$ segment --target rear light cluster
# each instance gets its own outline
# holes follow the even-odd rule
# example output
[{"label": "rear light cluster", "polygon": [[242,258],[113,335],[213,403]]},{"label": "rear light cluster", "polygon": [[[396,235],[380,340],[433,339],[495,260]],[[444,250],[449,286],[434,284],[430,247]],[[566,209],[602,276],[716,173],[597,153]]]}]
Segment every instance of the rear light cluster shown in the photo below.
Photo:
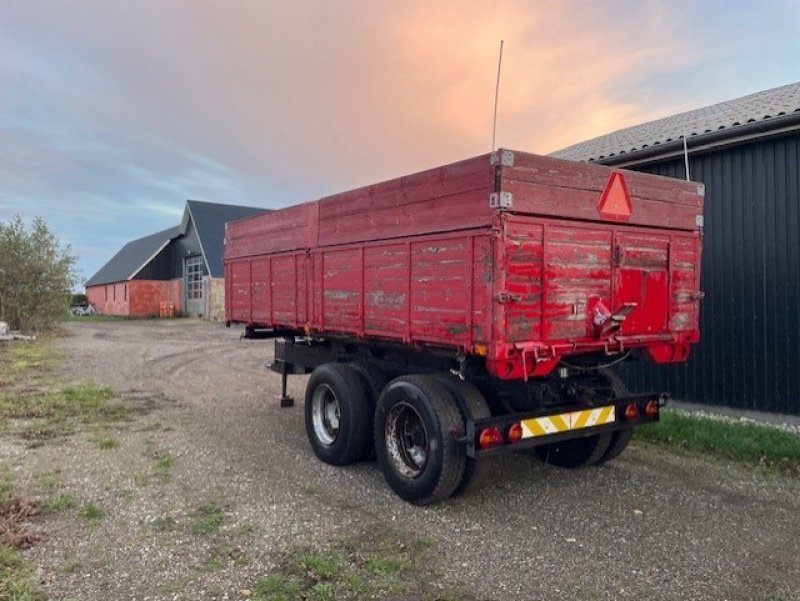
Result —
[{"label": "rear light cluster", "polygon": [[640,417],[648,419],[657,419],[659,414],[659,403],[655,400],[651,400],[642,405],[634,403],[628,404],[625,408],[623,414],[625,421],[634,421],[640,418]]},{"label": "rear light cluster", "polygon": [[508,425],[504,433],[499,426],[489,426],[480,431],[478,442],[479,448],[486,449],[505,444],[515,444],[522,440],[523,431],[521,423],[516,422]]}]

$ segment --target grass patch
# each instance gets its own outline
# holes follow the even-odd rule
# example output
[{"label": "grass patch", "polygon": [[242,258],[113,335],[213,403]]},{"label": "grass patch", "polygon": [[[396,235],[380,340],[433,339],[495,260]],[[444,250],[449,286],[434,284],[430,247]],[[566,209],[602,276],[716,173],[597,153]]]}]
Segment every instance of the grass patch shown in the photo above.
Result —
[{"label": "grass patch", "polygon": [[7,546],[0,546],[0,599],[5,599],[11,601],[44,601],[44,597],[37,589],[32,572],[16,550]]},{"label": "grass patch", "polygon": [[190,516],[192,520],[190,528],[194,534],[205,535],[213,534],[218,531],[225,519],[225,514],[223,509],[213,504],[206,504],[199,507]]},{"label": "grass patch", "polygon": [[104,516],[104,512],[101,507],[94,503],[90,502],[83,507],[80,513],[81,516],[86,520],[90,527],[94,527],[97,526]]},{"label": "grass patch", "polygon": [[76,507],[77,503],[71,495],[62,492],[58,492],[47,499],[43,506],[44,510],[48,512],[61,512],[68,511]]},{"label": "grass patch", "polygon": [[252,598],[256,601],[287,601],[297,599],[312,601],[327,601],[337,599],[363,599],[397,597],[429,600],[462,599],[462,593],[457,590],[443,590],[435,585],[441,578],[433,571],[428,541],[409,540],[384,526],[376,525],[358,536],[339,541],[326,550],[299,549],[288,553],[279,572],[258,580],[252,587]]},{"label": "grass patch", "polygon": [[234,548],[225,543],[221,543],[214,547],[209,557],[205,562],[194,567],[194,569],[200,572],[214,572],[230,566],[243,567],[250,564],[250,559],[245,552],[240,549]]},{"label": "grass patch", "polygon": [[73,561],[66,564],[62,567],[62,573],[67,574],[74,574],[82,567],[81,562]]},{"label": "grass patch", "polygon": [[95,439],[95,443],[98,448],[102,450],[110,450],[118,447],[119,443],[117,439],[112,436]]},{"label": "grass patch", "polygon": [[672,411],[665,411],[661,414],[659,423],[636,429],[634,440],[668,446],[693,454],[709,455],[748,464],[765,466],[796,475],[800,475],[800,435],[757,424],[724,421],[700,416],[694,416]]},{"label": "grass patch", "polygon": [[152,524],[154,529],[161,532],[167,532],[174,531],[177,527],[177,522],[174,517],[168,516],[159,516],[153,520]]},{"label": "grass patch", "polygon": [[82,424],[114,422],[126,418],[130,410],[125,405],[114,399],[114,394],[110,389],[89,383],[66,383],[55,374],[55,368],[63,358],[63,353],[55,348],[52,338],[47,337],[32,342],[0,348],[0,422],[10,424],[13,431],[26,440],[38,442],[71,434]]}]

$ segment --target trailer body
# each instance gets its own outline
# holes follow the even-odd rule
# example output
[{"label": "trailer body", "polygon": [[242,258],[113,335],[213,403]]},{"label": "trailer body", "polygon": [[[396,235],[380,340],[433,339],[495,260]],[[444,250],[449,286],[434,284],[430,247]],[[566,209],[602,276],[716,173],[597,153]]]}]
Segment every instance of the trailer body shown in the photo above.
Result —
[{"label": "trailer body", "polygon": [[[485,355],[490,373],[507,380],[547,374],[566,355],[642,348],[657,362],[684,361],[698,336],[703,185],[510,151],[499,152],[227,224],[225,249],[226,321],[310,335],[334,335],[454,348],[466,354]],[[602,328],[602,319],[627,310],[618,328]]]},{"label": "trailer body", "polygon": [[403,498],[417,504],[434,503],[468,488],[488,456],[512,448],[532,447],[543,460],[565,467],[601,464],[617,456],[628,444],[634,426],[657,420],[667,395],[661,392],[630,395],[609,367],[637,353],[659,363],[685,361],[699,337],[700,272],[704,187],[700,184],[500,149],[494,153],[226,224],[225,243],[225,322],[244,324],[247,336],[276,338],[272,369],[282,375],[282,406],[293,404],[286,392],[289,374],[310,374],[305,397],[305,429],[316,456],[338,466],[375,453],[388,484]]}]

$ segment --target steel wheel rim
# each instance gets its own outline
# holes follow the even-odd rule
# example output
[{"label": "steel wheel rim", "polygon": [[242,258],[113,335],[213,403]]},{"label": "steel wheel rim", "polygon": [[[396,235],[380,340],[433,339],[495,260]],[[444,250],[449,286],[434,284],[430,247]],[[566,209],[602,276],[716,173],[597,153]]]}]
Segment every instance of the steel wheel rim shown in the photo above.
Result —
[{"label": "steel wheel rim", "polygon": [[414,407],[407,403],[401,401],[392,407],[387,417],[385,429],[385,440],[388,459],[396,471],[403,476],[411,479],[416,478],[422,474],[426,466],[430,452],[430,440],[425,424],[420,415]]},{"label": "steel wheel rim", "polygon": [[339,432],[340,418],[340,410],[339,403],[333,391],[329,385],[325,384],[320,384],[315,388],[312,398],[312,422],[315,435],[318,441],[325,446],[330,446],[336,441]]}]

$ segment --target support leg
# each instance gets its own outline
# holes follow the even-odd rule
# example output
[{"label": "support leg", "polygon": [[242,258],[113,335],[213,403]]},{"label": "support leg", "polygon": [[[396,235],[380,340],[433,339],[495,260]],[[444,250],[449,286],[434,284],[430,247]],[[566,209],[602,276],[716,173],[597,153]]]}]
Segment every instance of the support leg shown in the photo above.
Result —
[{"label": "support leg", "polygon": [[287,407],[291,407],[294,405],[294,401],[293,397],[287,394],[287,385],[288,375],[284,365],[281,371],[281,375],[282,379],[281,384],[281,389],[280,406],[284,408]]}]

